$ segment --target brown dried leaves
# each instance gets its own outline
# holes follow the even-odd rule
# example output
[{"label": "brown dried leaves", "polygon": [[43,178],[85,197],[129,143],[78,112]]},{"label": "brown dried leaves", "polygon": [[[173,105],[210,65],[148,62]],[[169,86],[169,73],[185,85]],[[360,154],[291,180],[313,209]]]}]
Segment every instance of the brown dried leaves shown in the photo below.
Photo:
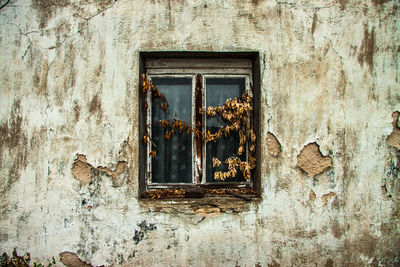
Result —
[{"label": "brown dried leaves", "polygon": [[[251,170],[256,167],[255,166],[255,162],[256,164],[255,158],[250,155],[249,156],[249,161],[243,161],[237,157],[233,157],[226,159],[224,163],[228,164],[228,171],[224,172],[220,171],[215,172],[214,175],[214,179],[217,180],[221,180],[223,181],[231,177],[236,177],[237,173],[237,169],[239,169],[242,173],[246,180],[249,180],[251,177]],[[213,158],[213,163],[214,159],[219,160],[215,158]],[[213,165],[215,168],[214,164]]]},{"label": "brown dried leaves", "polygon": [[215,167],[218,166],[216,167],[220,166],[221,162],[220,160],[217,159],[219,158],[213,157],[212,161],[213,163],[213,167]]},{"label": "brown dried leaves", "polygon": [[[208,107],[206,111],[202,107],[200,114],[206,113],[208,117],[220,116],[226,124],[213,133],[209,131],[205,133],[201,131],[201,122],[197,122],[199,127],[191,127],[189,123],[178,119],[168,120],[160,120],[161,127],[165,128],[165,139],[169,140],[175,134],[184,132],[189,135],[191,132],[198,137],[202,138],[207,142],[216,141],[222,137],[228,137],[235,131],[239,137],[239,147],[236,155],[243,155],[247,148],[248,156],[248,161],[242,161],[236,156],[227,159],[223,162],[228,165],[228,171],[224,172],[218,171],[214,173],[214,179],[223,181],[230,177],[235,178],[239,169],[247,181],[251,178],[251,170],[255,168],[256,164],[256,160],[253,154],[256,148],[256,136],[251,125],[251,117],[253,109],[252,98],[246,90],[240,97],[232,99],[227,99],[224,105],[215,107]],[[147,94],[148,90],[152,90],[153,94],[153,98],[160,98],[161,102],[158,106],[165,111],[167,108],[167,102],[164,94],[158,91],[151,81],[148,81],[145,74],[142,74],[142,83],[143,93]],[[151,139],[146,126],[146,132],[144,138],[144,143],[151,143],[156,146]],[[222,162],[214,156],[213,161],[213,167],[218,167]],[[150,154],[154,159],[156,156],[156,151],[152,150]],[[146,101],[144,109],[147,111],[149,105]]]},{"label": "brown dried leaves", "polygon": [[160,190],[151,191],[147,191],[144,193],[143,193],[141,197],[145,198],[156,199],[162,199],[170,197],[183,197],[185,194],[185,189],[158,189]]},{"label": "brown dried leaves", "polygon": [[[159,108],[160,108],[165,111],[167,108],[168,107],[166,99],[164,93],[160,93],[156,88],[150,79],[150,81],[149,81],[144,73],[141,75],[142,81],[142,90],[144,95],[146,95],[149,90],[151,90],[153,98],[160,98]],[[146,111],[148,110],[149,104],[145,100],[144,109]]]},{"label": "brown dried leaves", "polygon": [[[239,98],[231,99],[227,99],[223,106],[213,107],[207,107],[207,115],[211,117],[218,115],[227,123],[214,133],[207,131],[206,136],[206,142],[215,141],[223,136],[228,137],[232,131],[237,132],[239,136],[239,147],[237,153],[239,156],[245,153],[246,146],[248,149],[249,161],[242,161],[237,157],[232,157],[225,160],[224,163],[228,165],[228,171],[224,172],[218,171],[214,173],[214,179],[225,181],[227,178],[236,177],[238,168],[241,172],[247,181],[251,178],[251,170],[256,166],[256,158],[251,154],[255,152],[256,144],[256,136],[251,126],[251,116],[253,108],[252,103],[252,99],[246,90]],[[214,167],[219,165],[214,164],[215,160],[213,158],[213,168]]]},{"label": "brown dried leaves", "polygon": [[[143,193],[142,193],[141,197],[143,198],[156,199],[177,198],[181,198],[185,197],[185,195],[188,189],[185,189],[182,188],[178,189],[166,189],[150,190]],[[231,188],[229,191],[232,193],[243,195],[255,195],[256,193],[255,191],[249,188]],[[229,195],[225,189],[205,189],[205,193],[209,195],[215,195],[224,196]]]},{"label": "brown dried leaves", "polygon": [[172,120],[161,120],[159,121],[162,127],[166,129],[165,132],[165,139],[169,140],[178,130],[181,134],[184,130],[187,135],[189,135],[192,130],[195,134],[199,135],[199,131],[196,129],[191,127],[188,122],[182,120],[174,119]]}]

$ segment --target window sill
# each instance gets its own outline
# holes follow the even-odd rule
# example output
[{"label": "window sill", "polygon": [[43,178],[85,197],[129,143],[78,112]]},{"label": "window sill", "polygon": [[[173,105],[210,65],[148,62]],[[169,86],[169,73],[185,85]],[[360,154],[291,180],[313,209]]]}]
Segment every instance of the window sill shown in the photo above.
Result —
[{"label": "window sill", "polygon": [[174,197],[158,199],[142,198],[139,201],[140,207],[151,212],[170,212],[183,213],[189,215],[195,215],[200,214],[205,216],[212,215],[218,215],[222,213],[236,213],[248,211],[251,205],[257,204],[261,201],[261,197],[254,195],[244,195],[250,199],[247,200],[228,195],[213,196],[209,195],[202,198],[194,198]]},{"label": "window sill", "polygon": [[249,187],[235,188],[234,187],[228,188],[220,187],[220,185],[213,185],[217,187],[192,186],[188,187],[171,187],[149,190],[148,190],[141,194],[141,198],[148,199],[161,199],[182,198],[189,199],[194,198],[223,197],[230,196],[234,197],[248,201],[257,196],[256,192]]}]

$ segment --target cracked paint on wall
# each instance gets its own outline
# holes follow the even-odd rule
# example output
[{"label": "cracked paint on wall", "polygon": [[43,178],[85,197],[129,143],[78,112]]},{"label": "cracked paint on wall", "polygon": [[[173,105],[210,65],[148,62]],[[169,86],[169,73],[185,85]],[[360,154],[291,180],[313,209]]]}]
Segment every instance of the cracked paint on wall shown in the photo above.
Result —
[{"label": "cracked paint on wall", "polygon": [[309,195],[309,201],[315,201],[316,197],[316,196],[315,192],[311,189],[310,188]]},{"label": "cracked paint on wall", "polygon": [[92,267],[92,265],[82,261],[75,253],[67,252],[63,252],[59,254],[60,260],[65,266],[70,267]]},{"label": "cracked paint on wall", "polygon": [[[0,61],[7,63],[0,66],[0,236],[2,252],[30,251],[33,260],[40,262],[55,257],[60,264],[90,264],[94,266],[257,266],[336,266],[397,265],[399,257],[399,166],[398,123],[390,125],[390,114],[398,117],[400,99],[399,6],[396,0],[355,0],[312,1],[300,0],[285,2],[271,0],[197,1],[143,1],[139,6],[125,0],[90,1],[14,0],[0,11]],[[138,101],[140,77],[138,55],[142,51],[258,51],[260,56],[260,131],[259,166],[261,170],[261,198],[249,202],[239,199],[152,201],[139,199],[139,113]]]},{"label": "cracked paint on wall", "polygon": [[297,165],[311,177],[315,176],[317,174],[322,172],[328,168],[333,166],[332,163],[332,159],[328,156],[323,156],[320,151],[318,144],[312,143],[305,146],[297,157]]},{"label": "cracked paint on wall", "polygon": [[268,152],[272,155],[276,157],[280,155],[281,153],[281,146],[277,138],[272,133],[268,132],[267,135],[266,142],[268,150]]},{"label": "cracked paint on wall", "polygon": [[336,193],[332,192],[328,192],[330,193],[325,194],[321,197],[324,204],[326,204],[330,198],[335,198],[337,196]]},{"label": "cracked paint on wall", "polygon": [[87,163],[87,159],[85,155],[79,154],[78,153],[76,161],[75,160],[71,171],[75,178],[80,181],[84,185],[88,184],[91,180],[92,172],[93,167],[89,164]]},{"label": "cracked paint on wall", "polygon": [[92,181],[92,175],[97,172],[103,172],[108,175],[112,177],[113,186],[121,186],[124,180],[118,179],[120,175],[124,172],[127,164],[125,161],[119,161],[114,171],[106,167],[100,166],[95,168],[87,162],[86,156],[81,154],[77,154],[77,156],[74,161],[73,166],[71,170],[74,177],[78,180],[84,185],[86,185]]},{"label": "cracked paint on wall", "polygon": [[392,114],[393,121],[392,124],[393,125],[393,129],[392,133],[388,136],[387,140],[386,140],[389,145],[394,147],[400,150],[400,130],[398,122],[399,116],[400,113],[397,111]]}]

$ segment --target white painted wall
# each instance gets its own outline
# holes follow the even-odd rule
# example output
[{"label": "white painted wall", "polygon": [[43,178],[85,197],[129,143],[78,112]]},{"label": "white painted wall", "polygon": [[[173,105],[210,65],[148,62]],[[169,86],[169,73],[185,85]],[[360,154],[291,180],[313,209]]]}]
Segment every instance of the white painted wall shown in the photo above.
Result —
[{"label": "white painted wall", "polygon": [[[98,1],[12,0],[0,13],[0,245],[1,251],[10,254],[15,246],[21,254],[29,250],[35,261],[47,261],[54,256],[61,267],[58,255],[65,251],[76,253],[80,258],[94,265],[161,266],[247,266],[277,264],[284,266],[356,266],[372,264],[398,264],[400,255],[399,150],[385,141],[392,132],[392,113],[400,110],[400,45],[399,2],[395,0],[336,0],[297,0],[282,2],[273,0],[233,1],[143,1]],[[236,210],[196,214],[197,207],[152,208],[152,204],[143,204],[138,199],[138,141],[139,51],[259,51],[261,55],[262,113],[261,137],[262,200]],[[114,169],[119,161],[127,161],[124,186],[113,188],[110,176],[98,175],[85,187],[71,173],[76,154],[86,155],[88,163],[94,167],[103,166]],[[297,157],[304,146],[315,141],[323,154],[331,156],[333,167],[311,178],[297,166]],[[283,148],[278,158],[269,154],[266,144],[268,131],[276,136]]]}]

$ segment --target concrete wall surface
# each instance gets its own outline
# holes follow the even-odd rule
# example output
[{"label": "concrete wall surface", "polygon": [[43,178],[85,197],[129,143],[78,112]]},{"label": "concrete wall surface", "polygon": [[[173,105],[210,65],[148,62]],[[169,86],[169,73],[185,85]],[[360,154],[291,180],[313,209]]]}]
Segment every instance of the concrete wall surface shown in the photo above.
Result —
[{"label": "concrete wall surface", "polygon": [[[399,201],[400,135],[399,121],[400,101],[400,4],[398,0],[231,0],[227,1],[205,0],[11,0],[0,13],[0,251],[10,254],[15,247],[19,254],[30,252],[33,261],[47,263],[54,257],[58,266],[112,265],[120,266],[398,266],[400,262],[400,205]],[[222,201],[213,204],[191,201],[181,203],[145,201],[138,198],[139,152],[138,147],[143,138],[139,136],[139,51],[259,51],[261,71],[261,142],[261,156],[257,162],[261,169],[262,196],[259,200],[244,204],[242,200]]]}]

